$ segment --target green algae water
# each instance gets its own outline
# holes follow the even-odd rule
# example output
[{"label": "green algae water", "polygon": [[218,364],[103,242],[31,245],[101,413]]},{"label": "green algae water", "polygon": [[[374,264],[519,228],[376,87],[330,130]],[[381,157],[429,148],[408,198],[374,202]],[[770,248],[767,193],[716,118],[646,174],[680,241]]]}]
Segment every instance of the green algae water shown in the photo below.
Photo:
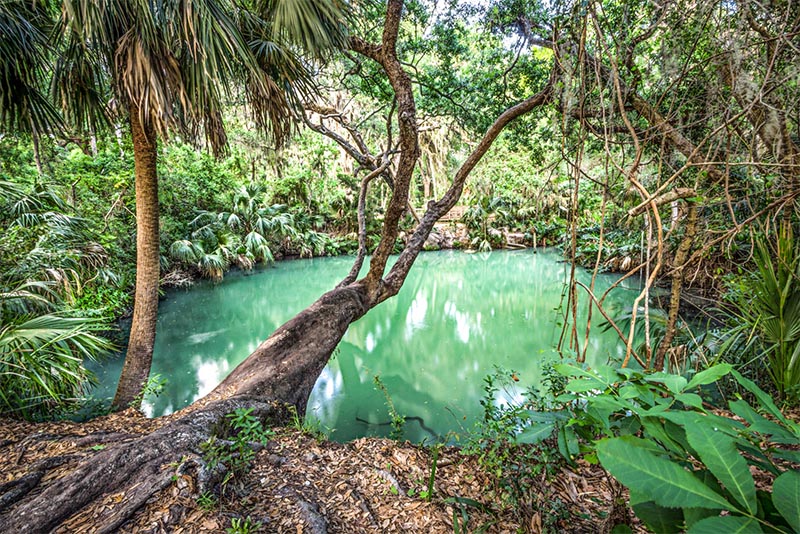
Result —
[{"label": "green algae water", "polygon": [[[543,363],[552,362],[562,329],[565,283],[570,268],[556,252],[526,250],[471,254],[454,251],[421,253],[400,293],[374,309],[351,326],[314,387],[306,416],[334,439],[342,441],[369,435],[389,435],[390,419],[385,396],[374,382],[378,375],[398,413],[408,418],[403,436],[418,443],[469,430],[481,415],[484,378],[498,369],[517,373],[519,388],[503,392],[508,401],[521,394],[524,388],[537,383]],[[152,417],[176,411],[209,392],[271,333],[344,277],[352,264],[352,256],[286,261],[251,273],[228,276],[221,284],[201,283],[188,290],[170,292],[160,305],[153,370],[168,381],[160,396],[147,396],[142,407]],[[625,348],[613,331],[602,331],[600,314],[595,311],[587,355],[589,364],[621,359]],[[100,383],[94,397],[112,396],[122,365],[122,358],[106,362],[98,372]],[[610,314],[630,306],[639,287],[622,286],[613,290],[605,304]],[[579,332],[582,340],[588,299],[584,291],[580,295]],[[618,276],[599,275],[595,293],[601,294]],[[588,285],[591,275],[581,270],[579,279]]]}]

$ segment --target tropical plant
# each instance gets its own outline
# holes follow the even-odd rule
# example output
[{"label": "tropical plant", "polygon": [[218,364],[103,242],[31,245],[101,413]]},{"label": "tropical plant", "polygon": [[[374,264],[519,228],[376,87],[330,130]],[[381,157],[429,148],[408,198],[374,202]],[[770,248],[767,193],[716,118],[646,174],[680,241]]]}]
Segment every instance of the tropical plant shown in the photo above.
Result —
[{"label": "tropical plant", "polygon": [[32,2],[25,0],[8,0],[0,3],[0,82],[2,86],[0,93],[0,127],[5,131],[29,132],[32,136],[35,162],[41,175],[42,167],[39,152],[40,136],[54,129],[59,129],[62,124],[59,114],[46,96],[44,89],[48,81],[50,60],[52,52],[49,36],[54,23],[54,2]]},{"label": "tropical plant", "polygon": [[[588,461],[598,461],[630,490],[631,504],[638,517],[656,532],[677,532],[687,528],[690,533],[711,532],[792,532],[800,528],[800,472],[794,469],[800,462],[800,454],[793,448],[800,440],[800,425],[785,417],[766,393],[727,364],[714,366],[687,378],[662,372],[646,374],[639,371],[601,366],[591,370],[569,364],[560,364],[554,368],[569,380],[564,393],[555,399],[564,407],[557,412],[533,411],[527,415],[531,423],[520,434],[519,440],[537,442],[562,428],[570,461],[582,451]],[[729,372],[754,400],[753,404],[741,398],[729,402],[728,407],[740,420],[726,417],[708,409],[701,393]],[[756,467],[775,477],[772,492],[757,490],[750,467]]]},{"label": "tropical plant", "polygon": [[206,0],[189,5],[178,1],[156,3],[65,0],[63,7],[62,52],[53,80],[57,98],[74,124],[96,127],[101,116],[112,110],[103,97],[112,89],[117,113],[128,119],[134,149],[137,226],[136,294],[127,354],[113,406],[124,409],[139,394],[149,374],[155,337],[160,272],[157,155],[158,137],[177,130],[194,139],[201,129],[214,154],[223,154],[228,142],[222,120],[222,99],[236,87],[243,87],[258,127],[280,141],[285,138],[292,123],[290,91],[310,88],[306,70],[288,48],[279,44],[293,37],[305,45],[331,45],[330,34],[341,35],[338,2],[254,3],[252,12],[225,0]]},{"label": "tropical plant", "polygon": [[758,366],[765,362],[764,366],[779,395],[797,402],[800,398],[800,241],[795,242],[790,224],[781,226],[774,246],[762,241],[757,241],[753,259],[757,270],[744,280],[741,287],[733,292],[735,311],[729,312],[729,327],[720,333],[723,342],[719,345],[719,352],[724,357],[732,353],[743,359],[749,359]]},{"label": "tropical plant", "polygon": [[[95,360],[114,347],[109,341],[99,336],[98,332],[109,328],[108,322],[103,319],[72,317],[54,313],[39,315],[17,315],[0,325],[0,414],[38,419],[75,407],[83,398],[94,376],[83,366],[84,359]],[[41,300],[35,296],[29,297],[40,305]],[[5,295],[0,295],[0,305],[4,299]]]},{"label": "tropical plant", "polygon": [[494,197],[487,195],[479,195],[470,205],[462,217],[462,221],[470,231],[471,243],[473,247],[483,251],[488,251],[503,244],[502,233],[495,226],[511,218],[511,213],[507,201],[499,197]]}]

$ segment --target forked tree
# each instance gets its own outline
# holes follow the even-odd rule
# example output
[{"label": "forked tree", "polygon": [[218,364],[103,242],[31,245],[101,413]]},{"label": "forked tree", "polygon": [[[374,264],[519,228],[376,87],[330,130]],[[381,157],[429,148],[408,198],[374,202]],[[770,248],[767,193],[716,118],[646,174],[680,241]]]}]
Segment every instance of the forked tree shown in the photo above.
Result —
[{"label": "forked tree", "polygon": [[[411,79],[398,58],[397,43],[403,10],[403,0],[389,0],[380,43],[370,42],[354,36],[349,39],[350,50],[378,64],[392,87],[397,103],[397,126],[399,145],[391,195],[381,232],[380,241],[372,257],[368,274],[359,279],[352,275],[274,332],[210,394],[171,417],[170,422],[151,434],[111,446],[83,461],[69,474],[46,486],[41,492],[29,492],[40,479],[21,487],[12,504],[0,518],[0,530],[6,532],[38,532],[47,531],[111,493],[122,494],[118,504],[100,509],[94,523],[100,532],[111,532],[123,523],[153,495],[171,483],[170,473],[161,467],[183,459],[185,466],[195,466],[201,473],[204,469],[200,444],[209,438],[216,423],[225,415],[240,407],[253,408],[253,413],[263,418],[282,418],[288,404],[303,414],[313,385],[350,324],[380,303],[397,294],[437,220],[457,203],[470,173],[501,132],[512,120],[550,102],[552,83],[548,82],[541,91],[504,111],[493,123],[453,177],[450,187],[439,200],[431,202],[395,264],[387,270],[387,261],[396,241],[399,223],[406,208],[412,176],[420,154],[416,107]],[[149,135],[143,128],[141,135]]]},{"label": "forked tree", "polygon": [[150,372],[156,333],[160,271],[160,251],[157,159],[159,141],[174,131],[194,140],[202,130],[207,146],[217,155],[225,152],[227,141],[221,111],[224,102],[237,90],[243,90],[257,127],[280,144],[289,133],[292,121],[291,100],[309,88],[309,77],[301,62],[285,45],[291,38],[314,53],[342,41],[341,11],[331,2],[254,2],[244,6],[225,0],[147,2],[64,0],[60,25],[63,41],[62,52],[56,66],[53,83],[58,101],[73,126],[95,129],[109,114],[128,122],[133,143],[136,207],[136,274],[133,317],[125,360],[112,409],[137,405]]}]

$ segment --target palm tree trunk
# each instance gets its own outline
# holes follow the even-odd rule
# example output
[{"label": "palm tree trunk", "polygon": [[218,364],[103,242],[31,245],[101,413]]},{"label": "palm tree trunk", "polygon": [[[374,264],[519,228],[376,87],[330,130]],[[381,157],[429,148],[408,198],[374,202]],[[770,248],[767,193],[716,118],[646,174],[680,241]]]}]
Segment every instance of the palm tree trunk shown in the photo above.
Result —
[{"label": "palm tree trunk", "polygon": [[130,105],[130,120],[134,151],[137,236],[136,280],[133,317],[125,362],[111,409],[117,410],[141,403],[140,395],[149,376],[155,340],[158,303],[158,291],[160,272],[159,263],[159,219],[157,165],[157,137],[151,123],[143,123],[138,107]]}]

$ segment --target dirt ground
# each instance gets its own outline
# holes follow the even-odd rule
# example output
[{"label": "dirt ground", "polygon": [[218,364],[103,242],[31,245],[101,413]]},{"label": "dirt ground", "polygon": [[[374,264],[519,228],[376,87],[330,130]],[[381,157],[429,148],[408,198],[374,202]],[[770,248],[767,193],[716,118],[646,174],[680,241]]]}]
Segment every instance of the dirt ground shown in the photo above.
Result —
[{"label": "dirt ground", "polygon": [[[431,450],[410,444],[375,438],[364,438],[344,444],[320,440],[309,434],[291,428],[276,428],[274,438],[258,453],[249,474],[229,482],[221,497],[200,494],[197,481],[177,469],[176,459],[166,459],[163,468],[175,471],[173,484],[153,497],[123,528],[123,532],[176,533],[224,532],[236,524],[252,526],[250,532],[279,533],[427,533],[602,532],[618,487],[612,486],[601,468],[581,463],[577,469],[564,468],[557,476],[541,479],[529,493],[524,513],[517,513],[496,490],[495,478],[481,469],[475,457],[464,456],[458,448],[443,448],[439,454],[432,498],[427,500],[419,495],[427,489],[432,463]],[[65,422],[37,424],[0,420],[0,487],[43,465],[48,467],[36,491],[71,471],[83,459],[161,426],[166,418],[151,420],[129,411],[80,424]],[[96,507],[80,511],[60,526],[57,532],[91,532],[97,529],[92,520],[104,511]],[[107,495],[98,507],[111,507],[121,499],[121,495]]]}]

